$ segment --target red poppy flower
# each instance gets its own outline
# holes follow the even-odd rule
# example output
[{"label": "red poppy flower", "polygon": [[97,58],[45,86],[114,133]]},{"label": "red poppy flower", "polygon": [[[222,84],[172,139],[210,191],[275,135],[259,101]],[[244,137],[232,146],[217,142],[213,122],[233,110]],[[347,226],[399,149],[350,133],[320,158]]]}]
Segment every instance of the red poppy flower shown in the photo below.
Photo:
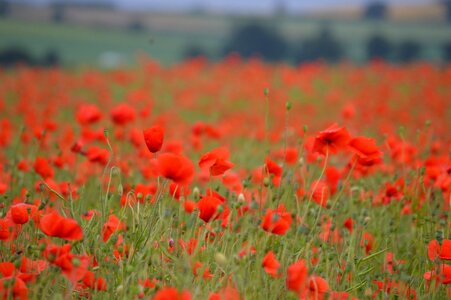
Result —
[{"label": "red poppy flower", "polygon": [[82,283],[87,287],[96,290],[106,291],[107,289],[106,283],[104,279],[100,276],[99,276],[96,278],[95,274],[91,271],[87,271],[82,281]]},{"label": "red poppy flower", "polygon": [[51,166],[48,161],[45,158],[41,157],[37,157],[34,164],[34,169],[36,173],[37,173],[45,179],[51,178],[54,176],[54,172]]},{"label": "red poppy flower", "polygon": [[124,125],[134,120],[136,116],[136,112],[135,111],[132,107],[127,104],[120,104],[111,110],[111,117],[114,123],[118,125]]},{"label": "red poppy flower", "polygon": [[90,104],[85,104],[80,106],[78,110],[77,109],[76,118],[77,122],[81,125],[92,124],[98,121],[101,117],[101,113],[99,109],[96,105]]},{"label": "red poppy flower", "polygon": [[280,186],[283,170],[279,165],[270,159],[268,158],[266,158],[265,163],[265,172],[266,172],[273,175],[272,181],[275,187],[276,186]]},{"label": "red poppy flower", "polygon": [[7,218],[4,218],[0,219],[0,240],[9,240],[13,235],[12,236],[15,226],[15,225],[11,219]]},{"label": "red poppy flower", "polygon": [[61,216],[55,211],[52,212],[41,217],[40,222],[40,229],[48,236],[61,238],[67,240],[79,240],[83,239],[83,234],[82,229],[78,223],[73,219],[69,218],[65,218]]},{"label": "red poppy flower", "polygon": [[272,251],[269,251],[265,256],[263,259],[262,265],[264,268],[265,272],[275,278],[278,277],[278,271],[280,267],[280,263],[279,262]]},{"label": "red poppy flower", "polygon": [[362,238],[360,242],[360,247],[364,247],[365,249],[365,250],[367,256],[371,251],[373,247],[374,237],[369,233],[368,232],[364,232],[362,236]]},{"label": "red poppy flower", "polygon": [[108,162],[109,155],[109,151],[105,149],[101,148],[97,146],[93,146],[88,149],[86,154],[89,161],[94,163],[98,163],[102,165],[106,165]]},{"label": "red poppy flower", "polygon": [[[15,277],[9,277],[1,278],[0,281],[0,298],[3,299],[19,299],[24,300],[28,299],[28,289],[24,281],[17,276]],[[6,284],[6,282],[11,282],[12,279],[13,284],[11,288],[11,286]]]},{"label": "red poppy flower", "polygon": [[199,161],[199,167],[204,168],[209,168],[211,176],[215,176],[222,175],[226,171],[233,167],[233,163],[229,162],[228,159],[230,155],[229,150],[225,147],[221,147],[213,150],[203,155],[202,156]]},{"label": "red poppy flower", "polygon": [[159,155],[157,161],[160,175],[175,182],[177,184],[184,185],[188,185],[192,181],[194,174],[194,166],[192,162],[187,158],[183,156],[171,153],[164,153]]},{"label": "red poppy flower", "polygon": [[329,154],[333,154],[337,153],[340,149],[344,149],[350,140],[350,136],[345,127],[340,127],[336,124],[334,124],[325,130],[318,133],[315,138],[313,146],[313,152],[317,152],[324,155],[328,152]]},{"label": "red poppy flower", "polygon": [[197,205],[197,206],[199,210],[199,217],[206,222],[210,221],[212,217],[214,217],[218,209],[219,205],[223,204],[221,200],[216,197],[212,196],[203,196],[199,201]]},{"label": "red poppy flower", "polygon": [[292,218],[290,213],[286,211],[285,207],[282,203],[276,210],[267,209],[261,225],[264,230],[278,235],[282,235],[286,233],[291,226]]},{"label": "red poppy flower", "polygon": [[209,296],[208,300],[242,300],[243,298],[241,297],[239,292],[235,287],[231,286],[228,286],[216,293],[211,293]]},{"label": "red poppy flower", "polygon": [[350,140],[349,145],[351,149],[355,154],[357,161],[360,165],[367,166],[371,166],[378,163],[382,162],[382,153],[377,146],[375,140],[370,138],[362,137],[357,137]]},{"label": "red poppy flower", "polygon": [[322,181],[313,181],[311,185],[310,191],[312,199],[314,202],[323,207],[326,207],[328,198],[329,198],[329,189],[327,185],[327,184]]},{"label": "red poppy flower", "polygon": [[433,261],[437,258],[439,258],[443,260],[451,260],[451,240],[445,239],[443,239],[441,246],[437,240],[433,240],[429,242],[428,247],[428,256],[431,261]]},{"label": "red poppy flower", "polygon": [[265,163],[265,171],[275,176],[275,177],[279,177],[282,175],[283,169],[276,163],[270,159],[268,158],[266,158]]},{"label": "red poppy flower", "polygon": [[113,214],[111,215],[110,215],[107,222],[103,225],[102,232],[103,240],[104,242],[108,241],[110,237],[115,231],[119,231],[125,228],[125,225],[120,221],[118,217]]},{"label": "red poppy flower", "polygon": [[[202,274],[202,278],[205,279],[211,279],[213,276],[209,270],[209,268],[207,267],[205,267],[203,272]],[[196,262],[192,268],[193,274],[196,276],[198,276],[198,269],[202,267],[202,263],[198,261],[196,261]]]},{"label": "red poppy flower", "polygon": [[436,280],[437,283],[447,284],[451,284],[451,265],[444,264],[440,264],[437,269],[431,271],[425,272],[423,276],[427,281]]},{"label": "red poppy flower", "polygon": [[189,300],[191,299],[191,295],[189,291],[185,290],[181,292],[179,292],[176,288],[170,287],[163,287],[154,295],[153,300]]},{"label": "red poppy flower", "polygon": [[37,209],[37,207],[33,205],[22,203],[21,203],[11,206],[10,210],[12,219],[15,224],[24,224],[28,222],[29,216],[29,215],[34,213]]},{"label": "red poppy flower", "polygon": [[300,260],[288,267],[287,272],[286,285],[288,289],[296,292],[297,293],[301,293],[305,287],[307,282],[306,283],[307,279],[308,271],[307,266],[304,260]]},{"label": "red poppy flower", "polygon": [[351,234],[353,230],[353,221],[352,217],[347,218],[344,222],[343,225]]},{"label": "red poppy flower", "polygon": [[[75,255],[71,253],[71,244],[66,244],[62,246],[53,245],[49,245],[44,251],[44,256],[51,264],[59,267],[64,275],[71,283],[75,285],[81,280],[82,280],[88,270],[87,269],[90,259],[88,256],[80,255]],[[78,261],[78,264],[73,262]]]},{"label": "red poppy flower", "polygon": [[159,151],[160,151],[161,148],[163,143],[164,137],[164,128],[160,126],[157,125],[145,130],[143,130],[144,139],[147,147],[151,153],[155,153]]},{"label": "red poppy flower", "polygon": [[321,277],[317,276],[310,276],[308,280],[307,290],[306,288],[305,293],[306,299],[315,299],[319,300],[324,299],[325,293],[329,290],[329,286],[326,280]]}]

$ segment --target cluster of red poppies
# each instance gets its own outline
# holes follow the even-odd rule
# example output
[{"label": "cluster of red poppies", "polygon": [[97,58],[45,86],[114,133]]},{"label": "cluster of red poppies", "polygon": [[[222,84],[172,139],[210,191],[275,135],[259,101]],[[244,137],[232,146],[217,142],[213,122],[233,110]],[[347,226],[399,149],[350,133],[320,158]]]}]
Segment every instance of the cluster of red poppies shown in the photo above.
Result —
[{"label": "cluster of red poppies", "polygon": [[75,71],[20,68],[12,72],[0,71],[0,246],[0,299],[22,299],[44,297],[56,293],[69,297],[111,297],[167,299],[256,299],[260,297],[311,299],[350,299],[385,296],[406,298],[451,296],[451,266],[445,263],[451,256],[449,205],[451,200],[450,115],[451,69],[437,69],[429,65],[399,67],[378,63],[360,67],[345,65],[333,67],[316,63],[299,67],[265,65],[258,60],[246,62],[231,58],[216,64],[195,60],[165,69],[148,59],[141,62],[142,67],[109,71],[86,69]]}]

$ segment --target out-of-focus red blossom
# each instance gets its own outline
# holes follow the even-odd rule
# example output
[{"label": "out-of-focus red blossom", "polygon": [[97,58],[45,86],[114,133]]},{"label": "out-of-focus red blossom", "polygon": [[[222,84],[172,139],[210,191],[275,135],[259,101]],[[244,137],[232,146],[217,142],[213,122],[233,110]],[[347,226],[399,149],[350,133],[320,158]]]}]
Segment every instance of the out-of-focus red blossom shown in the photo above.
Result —
[{"label": "out-of-focus red blossom", "polygon": [[35,172],[45,179],[52,178],[54,175],[54,171],[48,161],[48,160],[42,157],[37,157],[34,164],[34,168]]},{"label": "out-of-focus red blossom", "polygon": [[343,127],[339,127],[338,124],[334,124],[325,130],[318,133],[315,138],[313,146],[313,151],[321,154],[326,155],[326,153],[331,154],[336,154],[340,150],[345,149],[350,139],[350,136],[347,130]]},{"label": "out-of-focus red blossom", "polygon": [[143,130],[143,134],[146,146],[151,153],[156,153],[156,152],[160,151],[161,148],[163,144],[164,136],[164,128],[158,125],[153,126],[153,127]]},{"label": "out-of-focus red blossom", "polygon": [[6,183],[0,182],[0,195],[2,195],[7,191],[8,187],[8,185]]},{"label": "out-of-focus red blossom", "polygon": [[7,218],[2,218],[4,219],[0,219],[0,240],[7,241],[5,240],[10,240],[16,233],[16,225],[11,219]]},{"label": "out-of-focus red blossom", "polygon": [[111,110],[111,118],[114,123],[118,125],[124,125],[130,122],[134,121],[134,120],[136,116],[136,112],[134,108],[127,104],[123,103],[115,107]]},{"label": "out-of-focus red blossom", "polygon": [[71,149],[71,151],[75,153],[79,153],[82,154],[83,144],[81,141],[78,141],[74,142],[70,149]]},{"label": "out-of-focus red blossom", "polygon": [[223,185],[232,191],[238,193],[242,192],[243,188],[242,180],[241,179],[239,175],[233,172],[228,172],[223,176],[222,181]]},{"label": "out-of-focus red blossom", "polygon": [[434,281],[438,284],[440,283],[443,284],[451,284],[451,265],[444,264],[440,264],[440,265],[431,271],[425,272],[423,276],[423,278],[429,282]]},{"label": "out-of-focus red blossom", "polygon": [[25,160],[20,160],[17,165],[18,170],[25,172],[27,172],[29,170],[29,166],[27,161]]},{"label": "out-of-focus red blossom", "polygon": [[178,291],[176,288],[170,287],[164,287],[157,291],[157,292],[152,299],[155,300],[191,300],[191,293],[187,290],[182,291]]},{"label": "out-of-focus red blossom", "polygon": [[195,202],[191,200],[185,200],[183,203],[183,205],[185,212],[190,213],[192,213],[196,207],[196,202]]},{"label": "out-of-focus red blossom", "polygon": [[35,215],[33,214],[37,211],[37,207],[34,205],[22,203],[17,204],[13,205],[10,207],[11,217],[12,219],[15,224],[24,224],[28,222],[30,216]]},{"label": "out-of-focus red blossom", "polygon": [[364,232],[361,239],[360,243],[360,247],[365,248],[366,255],[368,255],[371,251],[373,247],[374,239],[374,238],[370,233],[366,232]]},{"label": "out-of-focus red blossom", "polygon": [[219,205],[222,205],[222,201],[217,198],[218,197],[210,196],[206,196],[201,198],[197,204],[197,206],[199,210],[199,216],[203,221],[208,222],[216,215],[216,218],[218,217],[216,214],[218,209]]},{"label": "out-of-focus red blossom", "polygon": [[88,210],[88,211],[82,214],[81,217],[86,220],[91,220],[92,218],[92,217],[96,216],[100,216],[100,212],[99,212],[96,210]]},{"label": "out-of-focus red blossom", "polygon": [[[49,261],[49,263],[60,268],[65,277],[74,285],[82,280],[88,270],[88,267],[90,259],[87,255],[76,255],[71,252],[71,244],[65,244],[61,246],[53,245],[49,245],[44,249],[43,254],[45,258]],[[77,259],[77,265],[73,262]]]},{"label": "out-of-focus red blossom", "polygon": [[183,250],[187,252],[190,255],[192,255],[194,252],[198,243],[198,240],[196,239],[191,239],[187,242],[183,241],[184,240],[179,240],[179,244]]},{"label": "out-of-focus red blossom", "polygon": [[114,232],[119,231],[125,229],[125,226],[116,215],[112,214],[113,215],[110,215],[107,221],[103,226],[102,233],[103,241],[106,243]]},{"label": "out-of-focus red blossom", "polygon": [[109,151],[106,149],[96,146],[93,146],[89,147],[86,153],[86,155],[89,161],[94,163],[98,163],[102,165],[106,165],[108,163],[109,155]]},{"label": "out-of-focus red blossom", "polygon": [[34,260],[30,259],[25,256],[22,256],[21,264],[20,265],[19,269],[21,273],[19,275],[25,282],[34,281],[38,275],[42,273],[43,271],[47,269],[48,265],[46,261],[44,260]]},{"label": "out-of-focus red blossom", "polygon": [[373,280],[373,283],[377,285],[377,290],[372,294],[373,298],[376,298],[379,294],[381,292],[388,296],[393,295],[397,295],[396,299],[400,297],[403,299],[411,299],[416,300],[417,298],[415,289],[411,287],[412,286],[401,281],[396,281],[391,279],[387,279],[382,281]]},{"label": "out-of-focus red blossom", "polygon": [[[211,279],[213,276],[209,270],[209,269],[210,268],[206,267],[204,268],[203,269],[202,278],[205,279]],[[198,269],[202,267],[202,263],[198,261],[197,260],[194,264],[193,268],[192,266],[193,274],[196,276],[198,276]]]},{"label": "out-of-focus red blossom", "polygon": [[267,209],[265,214],[263,217],[263,221],[261,226],[265,231],[273,233],[279,235],[283,235],[287,232],[290,227],[292,222],[292,218],[290,213],[286,211],[285,205],[281,204],[276,210]]},{"label": "out-of-focus red blossom", "polygon": [[451,260],[451,240],[445,239],[444,239],[441,244],[436,240],[433,240],[429,242],[428,247],[428,256],[431,261],[435,261],[438,258],[442,260]]},{"label": "out-of-focus red blossom", "polygon": [[341,175],[337,168],[333,167],[334,166],[330,166],[325,169],[326,180],[329,188],[329,190],[331,195],[335,194]]},{"label": "out-of-focus red blossom", "polygon": [[[28,289],[24,281],[18,277],[16,276],[17,277],[10,276],[12,277],[5,277],[0,279],[0,298],[3,299],[17,299],[24,300],[28,299]],[[13,282],[12,286],[9,282]]]},{"label": "out-of-focus red blossom", "polygon": [[355,106],[352,103],[348,103],[342,108],[341,113],[342,117],[345,119],[350,119],[354,117],[356,112]]},{"label": "out-of-focus red blossom", "polygon": [[349,141],[349,147],[355,154],[356,159],[358,163],[363,166],[371,166],[380,163],[382,160],[382,153],[379,148],[378,148],[374,139],[365,137],[355,137]]},{"label": "out-of-focus red blossom", "polygon": [[264,169],[266,174],[270,174],[273,175],[272,181],[275,186],[280,186],[283,170],[278,164],[270,159],[271,158],[266,158],[265,163],[265,169]]},{"label": "out-of-focus red blossom", "polygon": [[332,291],[329,293],[329,297],[328,300],[357,300],[357,298],[350,295],[348,292],[344,291]]},{"label": "out-of-focus red blossom", "polygon": [[353,231],[353,222],[354,224],[352,217],[347,218],[344,222],[343,225],[351,234]]},{"label": "out-of-focus red blossom", "polygon": [[324,278],[317,276],[312,275],[308,279],[307,287],[302,291],[301,290],[300,299],[310,299],[321,300],[325,299],[325,295],[329,290],[329,286],[327,282]]},{"label": "out-of-focus red blossom", "polygon": [[279,177],[282,175],[283,169],[277,163],[273,161],[269,158],[266,158],[265,163],[265,171],[269,174],[271,174],[277,177]]},{"label": "out-of-focus red blossom", "polygon": [[391,274],[395,273],[399,273],[399,269],[395,271],[395,267],[399,265],[405,264],[405,261],[396,261],[394,258],[394,254],[391,252],[387,252],[385,258],[384,270],[388,271]]},{"label": "out-of-focus red blossom", "polygon": [[228,160],[230,154],[229,150],[225,147],[220,147],[213,150],[202,155],[198,163],[200,168],[208,168],[210,172],[211,176],[216,176],[221,175],[225,172],[233,167],[233,163]]},{"label": "out-of-focus red blossom", "polygon": [[48,236],[61,238],[67,240],[79,240],[83,239],[83,232],[81,227],[74,219],[62,217],[55,211],[45,215],[40,218],[40,229]]},{"label": "out-of-focus red blossom", "polygon": [[297,149],[292,147],[289,147],[285,149],[285,158],[284,156],[285,163],[289,164],[287,165],[292,165],[296,163],[297,163],[299,154]]},{"label": "out-of-focus red blossom", "polygon": [[306,263],[304,260],[300,260],[290,265],[287,270],[286,285],[288,289],[297,293],[300,294],[306,286],[307,282],[308,270]]},{"label": "out-of-focus red blossom", "polygon": [[77,122],[81,125],[93,124],[100,120],[102,116],[100,111],[98,107],[96,105],[92,104],[82,104],[78,109],[76,113],[76,118]]},{"label": "out-of-focus red blossom", "polygon": [[96,278],[95,274],[91,271],[87,271],[82,281],[83,284],[88,288],[90,288],[94,290],[105,291],[107,290],[107,286],[105,280],[100,276],[99,276]]},{"label": "out-of-focus red blossom", "polygon": [[279,262],[272,251],[269,251],[264,257],[262,263],[262,265],[266,273],[267,273],[273,277],[275,278],[279,276],[279,272],[280,264]]},{"label": "out-of-focus red blossom", "polygon": [[329,196],[329,188],[327,184],[325,182],[321,181],[315,181],[317,180],[313,181],[310,188],[310,192],[312,200],[319,205],[323,207],[326,207]]},{"label": "out-of-focus red blossom", "polygon": [[183,195],[183,197],[187,197],[190,193],[191,192],[189,188],[187,187],[180,186],[173,182],[171,182],[171,184],[169,186],[169,193],[174,199],[179,200]]},{"label": "out-of-focus red blossom", "polygon": [[228,286],[216,293],[211,293],[209,296],[208,300],[241,300],[243,299],[240,295],[239,291],[235,288],[232,286]]},{"label": "out-of-focus red blossom", "polygon": [[194,174],[194,166],[192,162],[187,158],[181,155],[170,153],[163,153],[158,156],[158,169],[160,174],[164,177],[171,180],[177,184],[182,185],[188,185],[192,181]]}]

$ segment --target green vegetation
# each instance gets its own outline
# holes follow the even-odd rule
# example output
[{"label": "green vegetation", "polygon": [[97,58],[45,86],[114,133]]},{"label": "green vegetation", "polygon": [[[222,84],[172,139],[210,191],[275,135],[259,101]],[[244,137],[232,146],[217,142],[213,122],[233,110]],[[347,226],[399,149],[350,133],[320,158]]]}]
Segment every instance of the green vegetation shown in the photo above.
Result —
[{"label": "green vegetation", "polygon": [[[12,45],[19,46],[32,52],[33,56],[41,56],[50,49],[59,52],[62,62],[69,65],[80,64],[98,64],[101,55],[112,51],[126,63],[132,62],[137,53],[145,53],[165,64],[170,64],[181,60],[190,48],[194,47],[214,60],[220,58],[222,48],[229,35],[229,30],[244,23],[250,21],[246,18],[216,16],[185,16],[177,29],[161,24],[158,29],[146,31],[133,31],[125,29],[114,29],[102,27],[91,28],[68,24],[55,24],[44,22],[26,22],[10,19],[0,20],[0,50]],[[420,59],[432,61],[440,61],[443,57],[442,48],[451,35],[451,27],[443,23],[404,23],[389,21],[326,21],[288,17],[260,20],[271,27],[278,28],[282,35],[290,42],[296,44],[301,40],[305,40],[317,36],[324,26],[331,28],[331,34],[343,44],[345,56],[362,63],[366,58],[366,44],[371,36],[377,33],[385,37],[396,46],[400,45],[407,40],[413,40],[418,42],[422,48]],[[189,24],[195,19],[202,18],[204,28],[193,27]]]}]

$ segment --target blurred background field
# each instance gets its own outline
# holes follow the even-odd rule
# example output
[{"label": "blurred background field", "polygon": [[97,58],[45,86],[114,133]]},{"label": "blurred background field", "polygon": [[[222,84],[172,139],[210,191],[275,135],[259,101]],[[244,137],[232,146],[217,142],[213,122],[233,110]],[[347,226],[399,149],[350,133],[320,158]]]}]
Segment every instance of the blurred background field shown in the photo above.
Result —
[{"label": "blurred background field", "polygon": [[369,2],[364,5],[323,7],[294,13],[280,1],[272,10],[238,11],[213,11],[198,5],[177,9],[162,8],[132,9],[122,9],[108,1],[57,1],[39,5],[34,2],[0,1],[0,51],[5,62],[4,53],[27,56],[32,63],[73,65],[86,64],[108,67],[135,62],[137,54],[145,54],[165,65],[176,63],[186,58],[200,55],[212,60],[218,60],[232,52],[236,52],[245,57],[259,55],[265,60],[297,63],[321,59],[331,62],[346,60],[362,63],[377,57],[397,63],[419,60],[440,63],[449,61],[451,48],[450,4],[442,1],[432,1],[428,4],[410,4],[403,0],[401,5],[395,0],[390,5],[382,2]]}]

